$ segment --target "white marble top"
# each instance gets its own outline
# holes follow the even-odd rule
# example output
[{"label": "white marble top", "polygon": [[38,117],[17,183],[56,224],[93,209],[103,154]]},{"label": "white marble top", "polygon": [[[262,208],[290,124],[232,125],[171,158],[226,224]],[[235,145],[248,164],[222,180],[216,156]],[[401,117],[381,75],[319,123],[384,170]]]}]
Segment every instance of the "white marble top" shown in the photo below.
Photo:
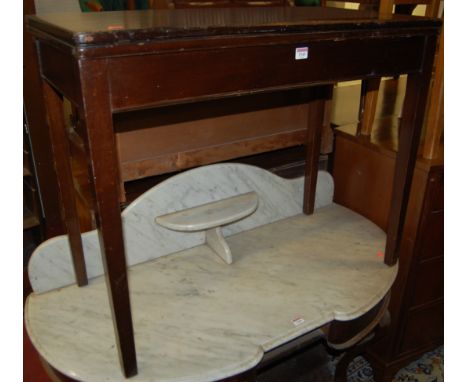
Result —
[{"label": "white marble top", "polygon": [[[190,382],[217,380],[250,369],[262,359],[263,353],[335,319],[347,320],[360,316],[376,304],[388,291],[396,277],[397,266],[387,267],[379,254],[384,252],[386,236],[383,231],[369,221],[341,206],[331,204],[308,216],[301,214],[226,237],[235,261],[227,267],[206,245],[199,245],[134,266],[128,271],[139,373],[131,381]],[[29,295],[25,309],[26,328],[35,346],[46,361],[66,375],[82,381],[124,381],[116,350],[105,282],[101,276],[91,280],[89,287],[79,288],[73,285],[43,293]]]}]

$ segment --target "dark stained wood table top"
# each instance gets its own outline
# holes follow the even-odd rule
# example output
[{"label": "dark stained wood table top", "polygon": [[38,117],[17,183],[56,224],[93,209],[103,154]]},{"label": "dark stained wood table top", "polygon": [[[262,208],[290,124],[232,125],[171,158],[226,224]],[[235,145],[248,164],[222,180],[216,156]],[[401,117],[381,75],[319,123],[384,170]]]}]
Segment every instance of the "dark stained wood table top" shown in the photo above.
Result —
[{"label": "dark stained wood table top", "polygon": [[102,12],[96,13],[53,13],[28,17],[29,28],[38,30],[73,45],[99,45],[109,43],[124,43],[175,38],[200,37],[218,35],[238,35],[282,33],[299,33],[349,30],[435,27],[440,25],[440,20],[403,15],[378,16],[375,12],[318,7],[273,7],[265,8],[189,9]]}]

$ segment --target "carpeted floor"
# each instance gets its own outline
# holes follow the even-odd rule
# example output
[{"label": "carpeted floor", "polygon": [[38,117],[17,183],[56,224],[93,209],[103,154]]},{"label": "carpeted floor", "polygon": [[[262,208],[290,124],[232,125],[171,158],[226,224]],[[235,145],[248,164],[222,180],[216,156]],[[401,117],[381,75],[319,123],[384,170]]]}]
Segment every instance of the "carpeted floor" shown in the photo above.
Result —
[{"label": "carpeted floor", "polygon": [[[393,382],[443,382],[444,369],[443,365],[444,353],[444,347],[440,346],[439,348],[425,354],[420,358],[398,372],[395,376]],[[350,365],[348,369],[348,382],[374,382],[372,369],[369,363],[362,357],[357,357]]]}]

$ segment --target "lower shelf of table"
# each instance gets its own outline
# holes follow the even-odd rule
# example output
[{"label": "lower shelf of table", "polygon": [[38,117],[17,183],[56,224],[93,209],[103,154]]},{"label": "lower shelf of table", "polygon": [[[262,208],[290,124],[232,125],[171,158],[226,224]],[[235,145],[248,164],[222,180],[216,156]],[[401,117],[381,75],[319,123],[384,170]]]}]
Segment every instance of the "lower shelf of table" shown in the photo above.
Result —
[{"label": "lower shelf of table", "polygon": [[[237,234],[226,239],[233,253],[233,264],[227,265],[205,245],[199,246],[132,267],[128,272],[139,374],[131,379],[137,381],[211,381],[238,374],[253,367],[261,361],[264,353],[334,320],[349,320],[364,314],[383,298],[395,279],[397,268],[384,265],[382,256],[385,246],[386,234],[368,220],[339,205],[333,204],[318,210],[311,216],[299,215]],[[85,381],[124,381],[119,365],[104,277],[98,277],[83,288],[72,286],[41,294],[33,294],[28,298],[25,315],[28,333],[40,354],[55,368],[73,378]]]}]

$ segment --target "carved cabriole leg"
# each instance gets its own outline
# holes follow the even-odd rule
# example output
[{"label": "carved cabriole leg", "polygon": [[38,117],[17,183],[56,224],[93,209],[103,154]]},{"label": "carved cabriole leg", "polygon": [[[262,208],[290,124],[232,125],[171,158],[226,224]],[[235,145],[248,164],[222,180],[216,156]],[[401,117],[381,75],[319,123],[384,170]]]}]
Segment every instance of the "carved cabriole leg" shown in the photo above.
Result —
[{"label": "carved cabriole leg", "polygon": [[387,238],[384,262],[388,265],[393,265],[397,262],[399,246],[405,218],[411,183],[419,145],[427,100],[437,36],[431,36],[426,38],[425,54],[422,61],[420,73],[408,74],[407,86],[402,115],[402,119],[399,134],[399,146],[396,160],[394,180],[390,210],[387,231]]},{"label": "carved cabriole leg", "polygon": [[332,91],[333,85],[329,85],[310,89],[312,99],[309,104],[308,128],[306,145],[307,149],[306,154],[306,161],[304,185],[304,191],[303,212],[306,214],[312,214],[314,209],[315,199],[315,193],[317,178],[318,164],[320,152],[321,134],[324,117],[324,112],[326,97],[331,95]]},{"label": "carved cabriole leg", "polygon": [[80,60],[79,67],[82,95],[82,102],[81,113],[87,136],[87,147],[92,169],[92,187],[94,194],[97,228],[101,247],[102,259],[107,286],[116,339],[116,343],[124,376],[129,377],[137,374],[136,355],[125,257],[119,197],[120,187],[117,158],[110,102],[110,91],[107,76],[107,60]]},{"label": "carved cabriole leg", "polygon": [[80,230],[79,218],[78,216],[70,160],[70,151],[63,111],[63,99],[51,86],[47,81],[43,80],[43,87],[44,99],[51,140],[55,166],[62,204],[62,214],[67,230],[70,247],[76,280],[79,286],[87,285],[88,282]]}]

